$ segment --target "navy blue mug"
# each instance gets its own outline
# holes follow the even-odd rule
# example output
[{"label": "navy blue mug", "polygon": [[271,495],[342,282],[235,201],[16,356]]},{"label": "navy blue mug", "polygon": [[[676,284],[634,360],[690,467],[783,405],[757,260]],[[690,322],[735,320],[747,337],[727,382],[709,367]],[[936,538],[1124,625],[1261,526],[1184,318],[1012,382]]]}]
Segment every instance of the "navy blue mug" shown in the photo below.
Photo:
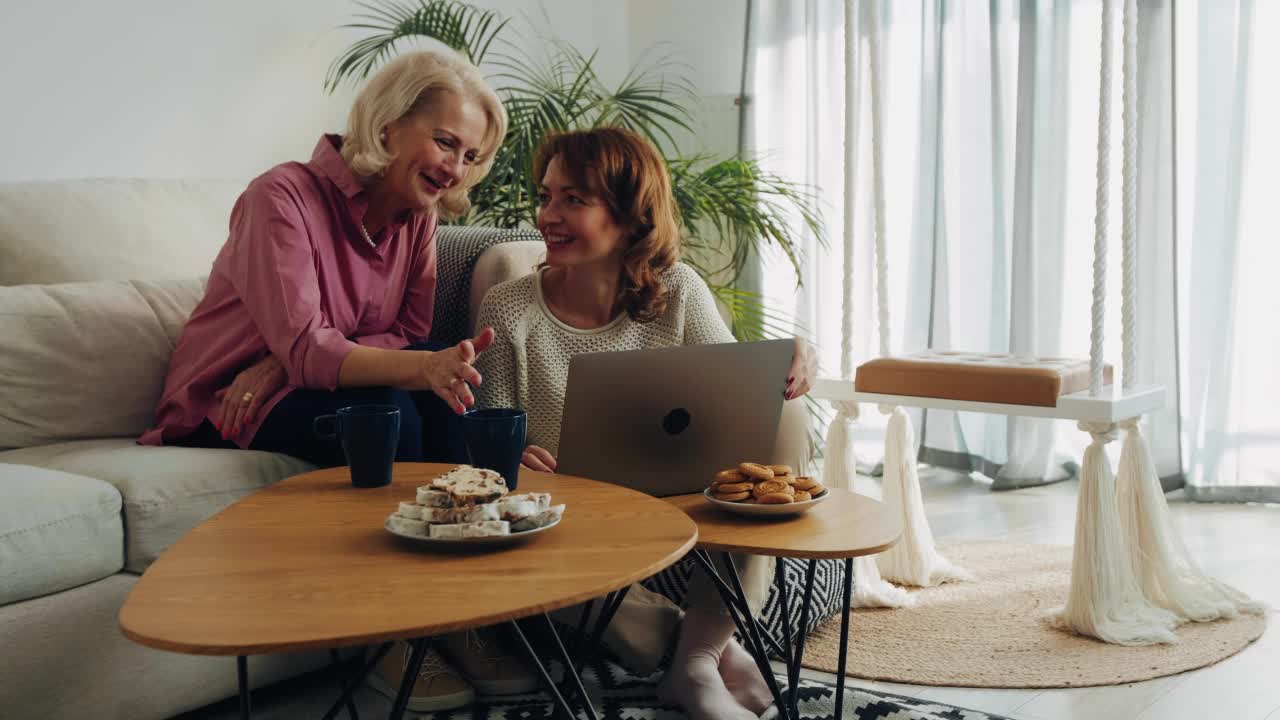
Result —
[{"label": "navy blue mug", "polygon": [[336,413],[315,417],[312,429],[319,438],[328,440],[339,439],[350,469],[353,487],[372,488],[390,485],[392,478],[392,470],[398,446],[400,427],[400,409],[394,405],[364,404],[339,408]]},{"label": "navy blue mug", "polygon": [[521,460],[526,444],[527,416],[524,410],[508,408],[490,408],[467,411],[461,417],[462,432],[470,464],[475,467],[490,469],[502,474],[509,490],[516,491]]}]

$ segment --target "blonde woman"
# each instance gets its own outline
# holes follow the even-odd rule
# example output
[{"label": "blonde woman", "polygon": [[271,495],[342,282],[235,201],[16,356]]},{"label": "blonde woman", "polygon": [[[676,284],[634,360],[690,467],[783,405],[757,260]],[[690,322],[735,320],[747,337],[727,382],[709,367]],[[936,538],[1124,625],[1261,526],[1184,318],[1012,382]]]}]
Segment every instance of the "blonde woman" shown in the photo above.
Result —
[{"label": "blonde woman", "polygon": [[[346,134],[321,136],[309,162],[277,165],[252,181],[233,207],[228,240],[214,262],[205,295],[189,319],[174,351],[153,427],[142,436],[141,443],[254,449],[286,453],[324,467],[344,464],[340,446],[314,438],[312,419],[353,403],[395,404],[402,411],[397,460],[457,460],[453,418],[474,403],[471,387],[483,383],[473,361],[493,342],[489,328],[453,347],[428,346],[436,283],[436,231],[438,222],[467,212],[469,190],[487,174],[507,128],[506,111],[475,67],[453,53],[417,52],[398,57],[367,82],[351,108]],[[472,701],[474,684],[483,692],[525,692],[537,684],[534,675],[514,660],[457,633],[439,644],[456,649],[474,683],[467,683],[432,650],[413,689],[409,708],[422,711],[459,707]],[[380,667],[384,690],[399,686],[408,646],[403,644]]]}]

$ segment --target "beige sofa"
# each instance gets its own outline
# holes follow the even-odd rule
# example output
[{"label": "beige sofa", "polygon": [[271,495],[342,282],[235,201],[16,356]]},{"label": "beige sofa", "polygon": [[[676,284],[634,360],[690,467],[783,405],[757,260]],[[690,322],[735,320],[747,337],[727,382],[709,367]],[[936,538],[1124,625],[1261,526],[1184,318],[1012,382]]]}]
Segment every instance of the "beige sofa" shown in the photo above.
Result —
[{"label": "beige sofa", "polygon": [[[137,446],[133,439],[150,424],[172,348],[188,315],[203,293],[203,278],[225,238],[230,209],[245,183],[230,181],[83,180],[0,184],[0,485],[0,716],[8,718],[166,718],[235,693],[234,660],[157,652],[131,643],[118,632],[116,614],[137,578],[166,547],[205,518],[258,488],[310,468],[294,458],[269,453]],[[529,271],[536,263],[541,242],[504,242],[530,235],[449,228],[440,235],[456,249],[441,266],[441,300],[456,308],[441,328],[459,335],[465,328],[470,297],[507,275]],[[252,682],[261,685],[317,667],[327,654],[252,657]],[[471,267],[479,266],[484,277],[471,288]],[[498,242],[479,262],[479,251]]]},{"label": "beige sofa", "polygon": [[[166,718],[235,694],[234,660],[159,652],[131,643],[119,632],[116,614],[141,573],[173,542],[213,513],[264,486],[310,468],[289,456],[257,452],[138,446],[133,440],[150,424],[172,348],[189,313],[202,295],[203,277],[224,240],[231,206],[245,184],[233,181],[85,180],[0,184],[0,478],[0,717],[57,719]],[[478,228],[442,228],[435,338],[455,343],[468,330],[484,291],[495,283],[531,271],[543,251],[534,234]],[[249,672],[255,686],[314,669],[328,660],[325,654],[252,657]],[[803,465],[811,458],[802,403],[792,402],[777,461]]]}]

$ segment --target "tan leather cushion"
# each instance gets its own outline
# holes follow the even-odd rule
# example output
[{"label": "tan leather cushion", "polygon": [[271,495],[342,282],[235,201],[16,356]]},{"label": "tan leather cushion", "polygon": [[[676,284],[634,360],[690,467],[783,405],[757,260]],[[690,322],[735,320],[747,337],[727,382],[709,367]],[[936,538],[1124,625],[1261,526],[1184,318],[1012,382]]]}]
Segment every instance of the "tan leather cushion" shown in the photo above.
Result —
[{"label": "tan leather cushion", "polygon": [[[1087,360],[1060,358],[1021,358],[1010,355],[954,352],[926,351],[912,355],[877,359],[857,367],[854,390],[861,392],[1019,405],[1055,407],[1058,397],[1087,389],[1089,385],[1089,365]],[[1104,384],[1111,384],[1112,368],[1108,364],[1104,369]]]}]

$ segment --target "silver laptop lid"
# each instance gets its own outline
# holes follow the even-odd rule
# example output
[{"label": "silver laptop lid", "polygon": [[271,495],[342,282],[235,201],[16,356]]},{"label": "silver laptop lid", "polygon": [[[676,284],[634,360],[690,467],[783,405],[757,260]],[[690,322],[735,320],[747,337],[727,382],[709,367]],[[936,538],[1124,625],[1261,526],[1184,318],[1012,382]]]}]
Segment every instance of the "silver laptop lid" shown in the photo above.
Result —
[{"label": "silver laptop lid", "polygon": [[618,484],[657,496],[698,492],[710,484],[715,473],[743,461],[768,462],[772,457],[795,341],[786,339],[759,342],[695,345],[646,350],[579,354],[570,361],[556,472]]}]

